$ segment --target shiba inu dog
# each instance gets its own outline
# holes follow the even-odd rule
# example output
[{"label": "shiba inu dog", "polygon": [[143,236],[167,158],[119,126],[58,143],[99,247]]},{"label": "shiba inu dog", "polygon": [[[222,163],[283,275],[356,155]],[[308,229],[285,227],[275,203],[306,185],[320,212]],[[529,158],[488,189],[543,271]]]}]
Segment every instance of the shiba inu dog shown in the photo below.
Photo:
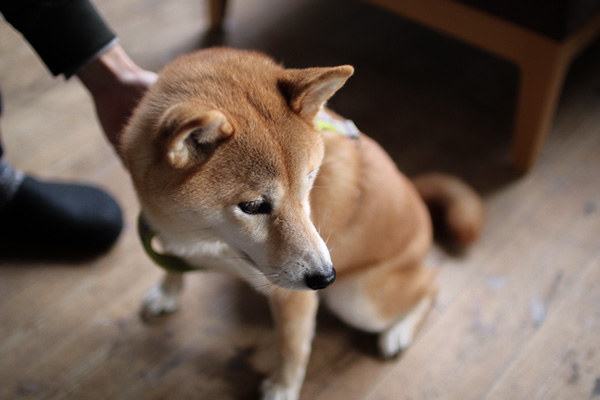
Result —
[{"label": "shiba inu dog", "polygon": [[[437,292],[436,272],[421,264],[432,242],[432,225],[425,202],[435,203],[446,211],[448,227],[460,244],[468,244],[478,236],[482,223],[482,204],[477,194],[456,178],[438,174],[421,176],[414,184],[399,172],[387,154],[367,135],[341,135],[334,127],[342,119],[324,108],[324,104],[354,72],[350,66],[288,70],[261,53],[219,48],[180,57],[165,68],[138,107],[122,137],[122,153],[136,189],[147,225],[156,233],[164,251],[194,268],[208,268],[234,274],[268,296],[276,329],[279,357],[278,369],[263,383],[264,399],[296,399],[299,395],[310,351],[319,300],[325,303],[340,319],[357,328],[378,334],[380,350],[385,357],[392,357],[408,346],[432,305]],[[177,310],[183,275],[177,271],[167,271],[163,280],[147,294],[142,306],[144,315],[152,316]],[[321,115],[329,120],[324,124],[318,124]]]}]

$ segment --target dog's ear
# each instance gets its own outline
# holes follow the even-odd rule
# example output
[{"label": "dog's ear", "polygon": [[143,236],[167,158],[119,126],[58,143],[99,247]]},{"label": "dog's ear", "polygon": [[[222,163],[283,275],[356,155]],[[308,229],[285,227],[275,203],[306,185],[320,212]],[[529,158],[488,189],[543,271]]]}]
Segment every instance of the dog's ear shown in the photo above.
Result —
[{"label": "dog's ear", "polygon": [[285,77],[279,81],[279,87],[281,91],[287,99],[288,103],[292,110],[301,116],[312,120],[318,111],[323,105],[346,81],[354,72],[353,67],[347,65],[338,67],[322,68],[294,69],[285,69]]},{"label": "dog's ear", "polygon": [[166,158],[175,168],[181,168],[187,165],[192,161],[196,163],[201,162],[209,156],[221,142],[233,134],[234,129],[223,113],[217,110],[208,110],[186,103],[173,106],[167,110],[161,119],[160,124],[161,137],[166,141]]}]

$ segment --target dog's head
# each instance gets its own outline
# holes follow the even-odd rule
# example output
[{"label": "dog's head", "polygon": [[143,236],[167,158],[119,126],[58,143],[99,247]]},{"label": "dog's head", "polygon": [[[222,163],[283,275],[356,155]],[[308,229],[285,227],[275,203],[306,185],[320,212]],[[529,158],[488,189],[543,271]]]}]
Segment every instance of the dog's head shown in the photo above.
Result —
[{"label": "dog's head", "polygon": [[329,68],[285,69],[259,53],[215,48],[179,58],[162,71],[157,82],[141,102],[123,136],[123,155],[144,209],[156,229],[181,241],[186,246],[193,247],[193,241],[215,236],[226,242],[276,285],[295,290],[324,288],[336,279],[327,247],[310,219],[310,192],[324,155],[323,139],[312,123],[316,114],[330,96],[340,88],[354,70],[349,66]]}]

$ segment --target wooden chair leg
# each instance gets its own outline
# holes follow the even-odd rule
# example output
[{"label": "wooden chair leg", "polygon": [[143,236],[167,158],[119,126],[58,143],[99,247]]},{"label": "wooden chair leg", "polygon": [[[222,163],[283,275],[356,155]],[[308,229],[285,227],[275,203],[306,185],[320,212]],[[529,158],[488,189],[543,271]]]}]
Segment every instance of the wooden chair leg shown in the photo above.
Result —
[{"label": "wooden chair leg", "polygon": [[528,60],[520,60],[519,64],[521,68],[521,78],[513,143],[513,160],[514,166],[518,172],[525,173],[532,168],[539,155],[542,144],[551,125],[565,77],[571,58],[563,54],[558,43],[554,51],[543,54],[534,52]]},{"label": "wooden chair leg", "polygon": [[210,19],[211,29],[222,29],[227,5],[227,0],[209,0],[210,14]]},{"label": "wooden chair leg", "polygon": [[521,68],[522,74],[516,126],[514,135],[513,150],[513,157],[515,168],[521,172],[528,172],[533,166],[539,154],[542,143],[550,127],[566,74],[572,61],[600,32],[600,12],[576,33],[561,43],[555,43],[549,47],[545,45],[530,46],[529,51],[514,58]]}]

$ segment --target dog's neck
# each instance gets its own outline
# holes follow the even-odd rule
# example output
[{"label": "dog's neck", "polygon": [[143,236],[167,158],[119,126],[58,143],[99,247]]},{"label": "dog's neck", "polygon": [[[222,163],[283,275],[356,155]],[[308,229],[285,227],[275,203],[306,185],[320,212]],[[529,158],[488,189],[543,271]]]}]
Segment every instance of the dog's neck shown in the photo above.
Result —
[{"label": "dog's neck", "polygon": [[184,273],[199,270],[203,268],[195,267],[188,263],[182,258],[172,255],[158,253],[153,247],[152,242],[157,233],[152,229],[145,219],[141,212],[138,218],[138,234],[144,249],[153,262],[160,267],[169,272],[178,273]]}]

